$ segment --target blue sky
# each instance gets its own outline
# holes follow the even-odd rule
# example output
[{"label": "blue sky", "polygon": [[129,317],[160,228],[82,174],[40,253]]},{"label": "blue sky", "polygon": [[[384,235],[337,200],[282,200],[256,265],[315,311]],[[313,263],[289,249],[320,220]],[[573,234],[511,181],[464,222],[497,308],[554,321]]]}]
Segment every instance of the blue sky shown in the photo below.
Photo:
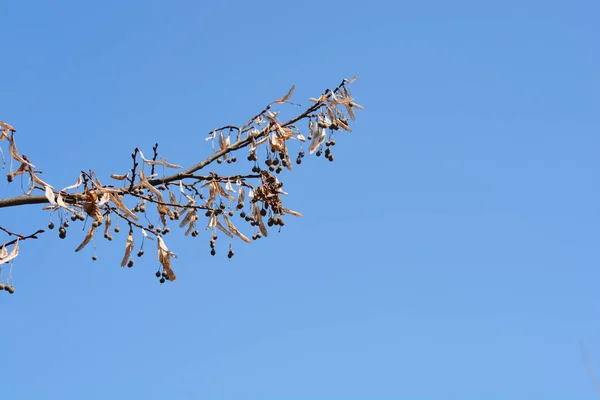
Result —
[{"label": "blue sky", "polygon": [[[153,274],[158,264],[152,256],[139,259],[133,269],[119,269],[125,235],[110,243],[97,241],[99,261],[91,262],[91,251],[73,252],[84,233],[72,228],[65,242],[52,231],[38,241],[23,242],[13,268],[16,294],[0,296],[2,357],[0,376],[2,398],[121,399],[597,399],[580,347],[583,342],[593,368],[600,375],[600,341],[598,229],[600,225],[599,157],[600,100],[597,1],[508,1],[492,3],[460,0],[452,2],[211,2],[6,2],[2,6],[0,118],[16,126],[19,147],[43,172],[44,179],[60,188],[73,183],[81,170],[93,169],[100,176],[127,171],[131,151],[138,145],[148,154],[156,141],[169,161],[189,165],[211,153],[204,136],[216,126],[242,123],[296,83],[295,100],[301,103],[359,72],[352,94],[365,106],[350,134],[338,135],[334,164],[312,157],[282,178],[289,195],[284,204],[306,215],[301,219],[288,218],[285,229],[251,245],[235,242],[236,256],[229,262],[222,247],[216,258],[209,255],[208,236],[167,241],[176,254],[177,283],[159,286]],[[37,205],[2,211],[1,227],[27,232],[46,226],[48,217]],[[21,193],[19,181],[0,188],[2,197]]]}]

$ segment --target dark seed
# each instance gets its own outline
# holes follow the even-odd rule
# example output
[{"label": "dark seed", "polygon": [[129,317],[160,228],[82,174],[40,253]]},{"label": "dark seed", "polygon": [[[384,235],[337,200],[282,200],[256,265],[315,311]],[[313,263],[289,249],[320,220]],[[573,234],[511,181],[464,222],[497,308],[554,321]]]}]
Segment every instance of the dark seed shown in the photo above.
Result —
[{"label": "dark seed", "polygon": [[159,271],[158,270],[155,274],[156,277],[159,278],[161,277],[161,272]]},{"label": "dark seed", "polygon": [[132,266],[133,268],[134,262],[133,260],[129,260],[128,264],[127,265],[130,269]]},{"label": "dark seed", "polygon": [[165,278],[161,278],[160,281],[161,284],[165,283]]},{"label": "dark seed", "polygon": [[50,230],[54,229],[55,226],[53,222],[50,222],[48,225],[48,227]]},{"label": "dark seed", "polygon": [[216,252],[214,248],[210,250],[212,251],[210,253],[213,257],[216,253]]}]

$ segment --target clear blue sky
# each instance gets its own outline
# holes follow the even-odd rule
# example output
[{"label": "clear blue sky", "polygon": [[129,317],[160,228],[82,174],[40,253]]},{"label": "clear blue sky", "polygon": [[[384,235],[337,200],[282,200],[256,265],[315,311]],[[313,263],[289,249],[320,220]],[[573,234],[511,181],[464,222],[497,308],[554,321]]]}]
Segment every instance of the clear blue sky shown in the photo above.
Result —
[{"label": "clear blue sky", "polygon": [[[161,287],[155,277],[154,248],[131,269],[119,269],[125,236],[110,243],[98,240],[99,261],[91,262],[91,250],[72,252],[84,234],[73,228],[67,241],[59,241],[55,230],[38,241],[24,242],[14,266],[15,295],[0,294],[0,398],[14,399],[598,399],[579,346],[583,342],[596,373],[600,375],[600,267],[598,250],[600,218],[600,102],[599,3],[595,1],[451,1],[196,2],[192,1],[2,2],[0,118],[17,127],[19,147],[57,188],[72,184],[80,170],[92,169],[102,176],[127,171],[131,150],[138,145],[149,154],[154,141],[170,161],[188,165],[211,152],[204,135],[216,126],[241,123],[296,83],[295,100],[301,103],[356,73],[361,74],[352,91],[364,108],[351,134],[339,136],[335,163],[312,157],[284,178],[288,207],[305,213],[304,219],[289,219],[281,233],[248,245],[236,242],[236,256],[229,262],[222,247],[217,257],[209,256],[208,238],[167,241],[180,258],[175,263],[178,281]],[[0,225],[26,232],[45,226],[48,216],[35,205],[16,210],[2,210]],[[2,181],[0,195],[19,194],[21,184]]]}]

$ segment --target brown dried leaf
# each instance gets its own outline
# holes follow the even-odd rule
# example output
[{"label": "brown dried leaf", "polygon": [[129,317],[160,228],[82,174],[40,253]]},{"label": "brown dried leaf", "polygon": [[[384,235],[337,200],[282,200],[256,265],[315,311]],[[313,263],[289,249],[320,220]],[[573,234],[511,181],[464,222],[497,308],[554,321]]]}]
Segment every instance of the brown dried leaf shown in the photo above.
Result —
[{"label": "brown dried leaf", "polygon": [[104,236],[106,237],[110,236],[110,231],[109,231],[111,224],[111,216],[109,212],[106,217],[104,232]]},{"label": "brown dried leaf", "polygon": [[27,164],[33,168],[35,167],[32,164],[19,154],[13,137],[9,137],[8,139],[9,143],[9,152],[12,157],[19,162]]},{"label": "brown dried leaf", "polygon": [[[10,253],[4,256],[5,257],[0,257],[0,264],[4,264],[10,261],[18,256],[19,250],[19,241],[17,238],[17,241],[14,246]],[[6,250],[3,244],[3,247],[2,254],[6,254]]]},{"label": "brown dried leaf", "polygon": [[168,250],[164,241],[160,235],[157,236],[158,248],[158,259],[167,275],[170,281],[175,281],[176,277],[171,267],[171,260],[170,262],[171,257],[176,257],[173,253]]},{"label": "brown dried leaf", "polygon": [[56,202],[54,193],[52,189],[48,184],[46,187],[45,185],[45,196],[51,204],[55,205],[57,204]]},{"label": "brown dried leaf", "polygon": [[245,192],[243,186],[240,185],[239,189],[238,190],[238,201],[237,199],[238,208],[241,204],[242,207],[239,208],[242,208],[243,208],[245,200]]},{"label": "brown dried leaf", "polygon": [[253,203],[252,208],[253,216],[258,223],[259,228],[262,234],[266,237],[268,236],[268,232],[265,226],[260,213],[260,209],[258,205],[258,203]]},{"label": "brown dried leaf", "polygon": [[92,218],[99,223],[102,223],[103,219],[101,212],[97,203],[98,198],[96,193],[92,191],[86,191],[86,198],[85,202],[83,206],[84,211]]},{"label": "brown dried leaf", "polygon": [[227,226],[232,233],[240,238],[244,241],[248,243],[251,243],[251,241],[237,229],[225,214],[223,214],[223,217],[227,225]]},{"label": "brown dried leaf", "polygon": [[84,248],[93,238],[95,233],[96,227],[93,226],[92,225],[86,234],[86,235],[82,243],[76,248],[75,252],[78,252]]},{"label": "brown dried leaf", "polygon": [[16,132],[16,129],[14,127],[7,123],[2,121],[0,121],[0,127],[7,129],[13,132]]},{"label": "brown dried leaf", "polygon": [[327,132],[326,128],[322,127],[317,129],[317,133],[314,134],[313,139],[309,148],[309,154],[311,154],[315,152],[322,144],[326,139],[327,133]]},{"label": "brown dried leaf", "polygon": [[126,179],[128,177],[129,173],[122,175],[112,174],[109,176],[113,179],[121,181]]},{"label": "brown dried leaf", "polygon": [[336,119],[336,123],[345,130],[349,132],[352,132],[351,128],[341,120],[337,118]]},{"label": "brown dried leaf", "polygon": [[119,210],[123,212],[126,216],[136,221],[139,219],[137,215],[135,215],[132,211],[127,208],[120,198],[118,194],[114,193],[110,193],[110,197],[112,201]]},{"label": "brown dried leaf", "polygon": [[215,184],[216,191],[222,196],[230,200],[234,201],[235,199],[235,198],[225,191],[225,189],[220,185],[222,184],[215,182],[211,182]]},{"label": "brown dried leaf", "polygon": [[301,213],[291,210],[284,208],[283,209],[283,210],[285,213],[299,217],[303,217],[303,215]]},{"label": "brown dried leaf", "polygon": [[275,104],[282,104],[288,102],[291,97],[292,96],[295,89],[295,83],[289,90],[286,95],[283,96],[272,103]]},{"label": "brown dried leaf", "polygon": [[125,266],[129,260],[134,247],[134,240],[133,235],[131,229],[130,231],[127,238],[125,251],[124,256],[121,263],[121,267],[125,267]]},{"label": "brown dried leaf", "polygon": [[360,74],[356,74],[356,75],[349,79],[345,78],[344,81],[345,83],[349,83],[349,84],[353,83],[358,79],[359,75]]}]

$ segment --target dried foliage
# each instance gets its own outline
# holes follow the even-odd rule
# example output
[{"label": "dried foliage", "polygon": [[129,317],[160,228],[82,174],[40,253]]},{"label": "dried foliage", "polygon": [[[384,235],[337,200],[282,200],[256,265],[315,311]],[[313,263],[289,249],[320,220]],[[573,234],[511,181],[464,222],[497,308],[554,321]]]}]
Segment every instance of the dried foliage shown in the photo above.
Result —
[{"label": "dried foliage", "polygon": [[[153,145],[153,156],[147,159],[138,147],[133,151],[131,169],[125,174],[112,173],[109,177],[116,183],[103,185],[93,171],[81,171],[73,185],[58,189],[40,179],[40,173],[27,157],[18,151],[15,140],[16,128],[0,120],[0,144],[7,143],[9,158],[7,178],[10,183],[18,176],[27,177],[25,194],[16,197],[0,199],[0,208],[34,204],[47,204],[42,208],[50,213],[49,230],[56,228],[53,220],[58,219],[58,234],[61,239],[66,238],[69,221],[82,221],[89,224],[85,237],[75,251],[81,251],[90,243],[94,243],[96,230],[103,224],[104,239],[113,240],[112,234],[120,231],[118,221],[129,226],[121,266],[133,267],[134,235],[141,234],[141,246],[136,256],[142,257],[144,240],[157,240],[159,270],[155,273],[161,283],[177,279],[170,262],[177,256],[166,247],[165,238],[173,225],[185,229],[185,236],[200,237],[201,218],[206,218],[206,230],[210,231],[210,253],[216,255],[216,241],[221,233],[229,238],[228,258],[233,257],[233,237],[248,243],[269,235],[269,228],[285,226],[285,214],[301,217],[301,213],[285,208],[281,196],[287,194],[277,176],[286,168],[292,171],[294,157],[297,165],[301,164],[305,154],[303,147],[308,142],[308,154],[323,155],[330,161],[334,160],[332,150],[336,143],[335,136],[339,131],[351,132],[350,121],[356,119],[355,110],[362,108],[351,95],[349,85],[357,79],[345,79],[333,90],[327,89],[317,98],[310,98],[311,105],[301,113],[287,121],[280,120],[279,112],[273,110],[273,105],[289,104],[296,85],[241,126],[228,125],[211,131],[205,140],[213,142],[214,153],[202,161],[186,169],[170,162],[158,153],[158,144]],[[0,288],[12,293],[12,264],[19,252],[19,241],[36,238],[44,229],[27,236],[17,234],[0,227],[3,232],[17,238],[2,245],[0,251]],[[243,147],[248,149],[247,159],[252,165],[251,174],[224,176],[211,171],[205,176],[196,173],[215,162],[219,164],[238,162],[236,155]],[[233,222],[236,214],[254,230],[250,240]],[[163,172],[167,167],[178,171],[173,174],[159,176],[156,166]],[[2,266],[8,264],[11,268],[5,280],[2,276]],[[298,124],[304,120],[308,130],[303,134]],[[1,147],[2,168],[6,168],[5,154]],[[292,156],[290,148],[296,148],[298,153]],[[97,259],[94,246],[93,260]],[[156,225],[150,222],[157,217]]]}]

